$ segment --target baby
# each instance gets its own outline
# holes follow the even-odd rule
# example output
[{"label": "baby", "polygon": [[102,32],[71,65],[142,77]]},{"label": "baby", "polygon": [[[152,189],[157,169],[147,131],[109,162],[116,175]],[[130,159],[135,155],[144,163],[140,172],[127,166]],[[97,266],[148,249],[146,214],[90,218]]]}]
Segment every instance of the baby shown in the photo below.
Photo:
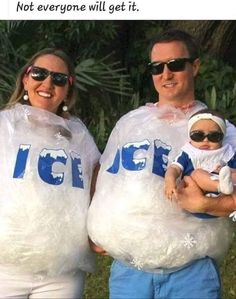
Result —
[{"label": "baby", "polygon": [[226,132],[226,127],[225,120],[217,112],[207,109],[196,112],[189,120],[188,125],[189,142],[183,146],[180,154],[178,155],[167,169],[165,176],[165,193],[168,199],[170,199],[174,196],[177,185],[177,179],[186,175],[190,175],[204,192],[212,192],[208,195],[213,197],[218,195],[218,193],[231,194],[234,188],[233,177],[236,181],[236,172],[232,169],[236,169],[236,155],[231,145],[222,143]]}]

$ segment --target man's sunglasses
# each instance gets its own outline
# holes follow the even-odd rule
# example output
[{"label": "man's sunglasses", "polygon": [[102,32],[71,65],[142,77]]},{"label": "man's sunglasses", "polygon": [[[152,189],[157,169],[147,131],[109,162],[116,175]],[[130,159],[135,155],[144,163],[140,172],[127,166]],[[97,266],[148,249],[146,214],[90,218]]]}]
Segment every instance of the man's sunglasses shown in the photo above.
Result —
[{"label": "man's sunglasses", "polygon": [[167,65],[168,69],[172,72],[179,72],[185,70],[185,67],[187,62],[192,63],[196,59],[194,58],[176,58],[178,59],[173,59],[166,62],[156,62],[158,61],[150,62],[148,65],[149,70],[152,75],[158,75],[162,74],[164,70],[164,66]]},{"label": "man's sunglasses", "polygon": [[194,131],[190,132],[190,138],[191,140],[197,142],[203,142],[206,137],[210,142],[217,143],[222,141],[224,137],[224,134],[222,132],[216,131],[212,131],[206,134],[205,132],[201,131]]},{"label": "man's sunglasses", "polygon": [[37,81],[44,81],[50,74],[53,83],[54,85],[62,87],[66,85],[68,81],[72,86],[73,80],[72,76],[62,73],[50,71],[44,68],[39,67],[35,66],[31,66],[27,69],[26,73],[31,75],[32,78]]}]

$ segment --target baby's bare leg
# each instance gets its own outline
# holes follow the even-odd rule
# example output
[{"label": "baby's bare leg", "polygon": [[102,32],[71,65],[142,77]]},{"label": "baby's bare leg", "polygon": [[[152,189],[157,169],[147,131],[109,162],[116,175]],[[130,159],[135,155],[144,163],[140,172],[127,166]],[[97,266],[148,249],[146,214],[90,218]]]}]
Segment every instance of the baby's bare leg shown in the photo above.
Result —
[{"label": "baby's bare leg", "polygon": [[191,176],[193,179],[202,190],[206,192],[208,191],[211,192],[216,192],[218,191],[219,181],[217,180],[212,180],[211,177],[212,175],[208,172],[204,170],[201,169],[197,169],[192,172]]},{"label": "baby's bare leg", "polygon": [[236,185],[236,170],[235,169],[231,169],[231,174],[234,185]]}]

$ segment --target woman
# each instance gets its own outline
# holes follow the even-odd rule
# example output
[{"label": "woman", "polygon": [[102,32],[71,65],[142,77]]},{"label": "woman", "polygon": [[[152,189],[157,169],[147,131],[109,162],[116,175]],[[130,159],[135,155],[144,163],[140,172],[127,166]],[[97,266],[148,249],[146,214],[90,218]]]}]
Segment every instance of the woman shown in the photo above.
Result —
[{"label": "woman", "polygon": [[93,267],[93,260],[89,247],[86,226],[87,211],[90,200],[90,189],[93,171],[99,157],[99,152],[91,136],[81,121],[69,114],[74,104],[76,95],[75,86],[75,78],[72,65],[64,52],[53,49],[44,49],[36,54],[23,68],[18,77],[15,90],[6,108],[0,112],[1,139],[0,160],[1,167],[0,218],[0,298],[65,298],[70,299],[81,298],[83,290],[86,271],[91,271]]}]

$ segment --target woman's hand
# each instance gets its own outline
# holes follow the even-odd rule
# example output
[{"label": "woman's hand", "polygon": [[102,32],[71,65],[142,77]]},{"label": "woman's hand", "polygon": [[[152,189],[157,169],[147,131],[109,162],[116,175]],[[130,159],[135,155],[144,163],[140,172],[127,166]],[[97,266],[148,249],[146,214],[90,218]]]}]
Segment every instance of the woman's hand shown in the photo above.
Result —
[{"label": "woman's hand", "polygon": [[98,246],[92,241],[91,240],[90,238],[89,241],[90,249],[94,252],[98,254],[106,256],[107,255],[109,254],[102,248]]}]

